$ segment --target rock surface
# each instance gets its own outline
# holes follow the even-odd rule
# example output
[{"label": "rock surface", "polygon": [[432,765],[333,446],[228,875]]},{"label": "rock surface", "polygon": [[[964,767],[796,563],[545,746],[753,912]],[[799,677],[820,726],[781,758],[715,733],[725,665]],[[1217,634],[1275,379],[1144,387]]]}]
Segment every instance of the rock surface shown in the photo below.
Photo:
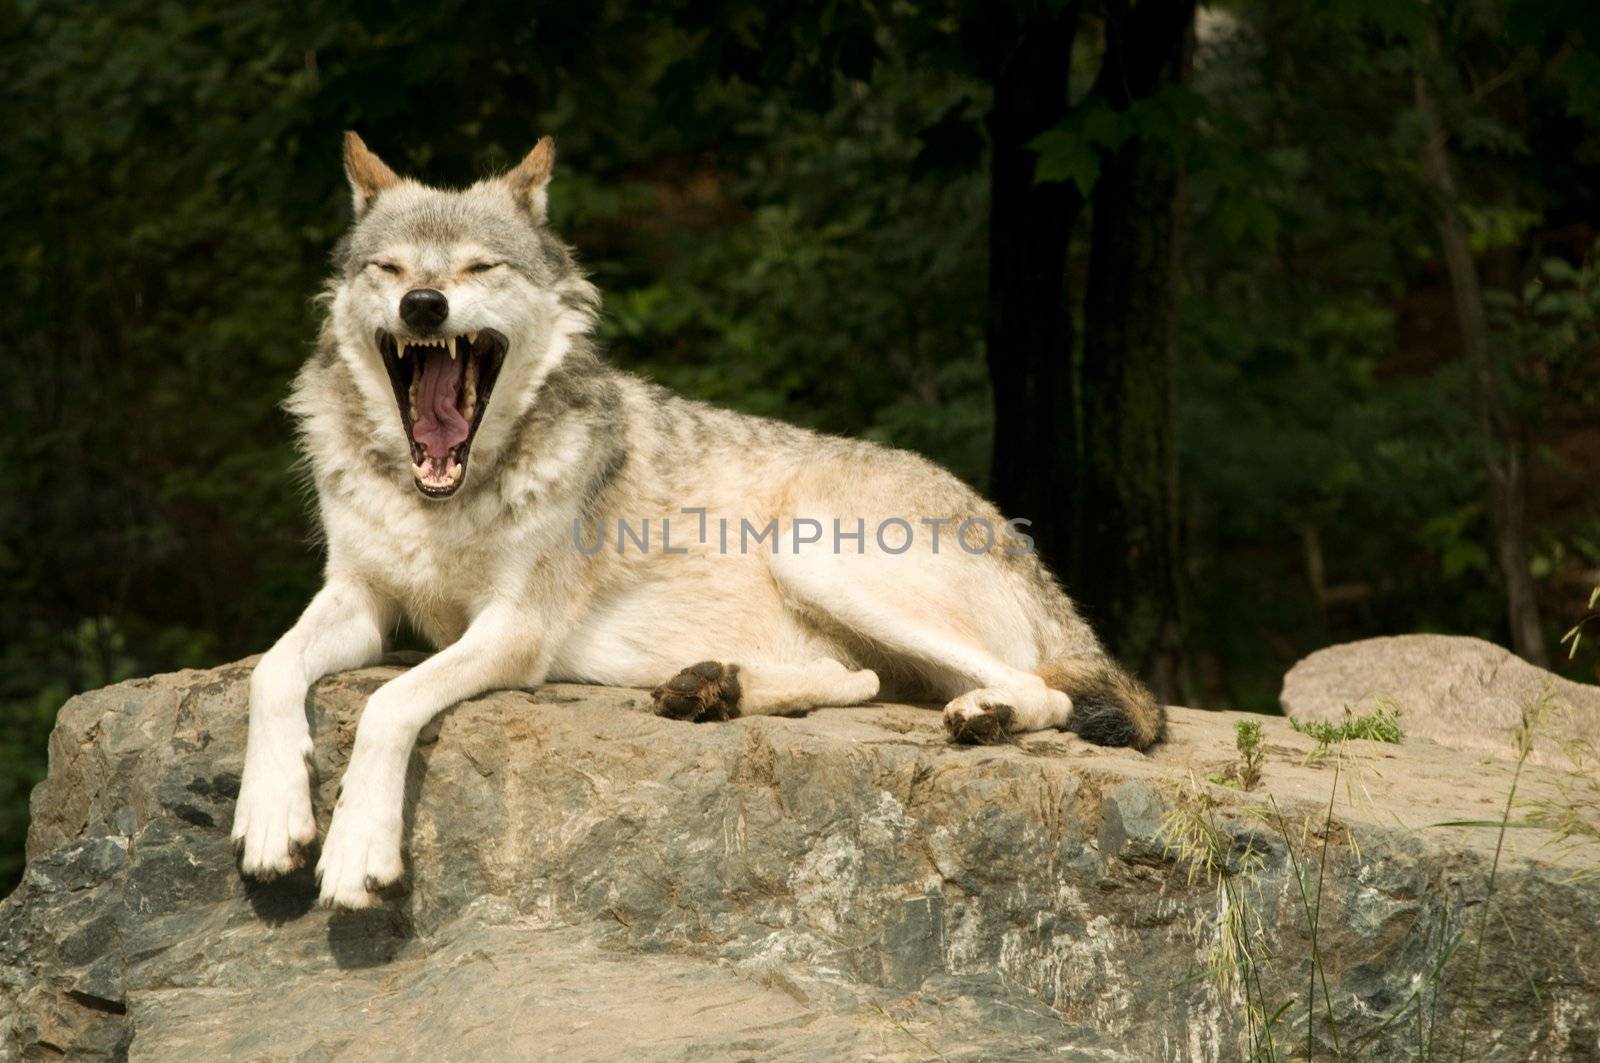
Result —
[{"label": "rock surface", "polygon": [[[1311,879],[1327,842],[1318,934],[1335,1026],[1317,1003],[1316,1055],[1330,1059],[1333,1031],[1364,1059],[1408,1058],[1437,962],[1459,930],[1474,944],[1497,831],[1429,825],[1499,815],[1512,767],[1434,746],[1352,743],[1343,756],[1310,757],[1312,742],[1267,718],[1263,787],[1247,794],[1203,781],[1233,758],[1233,714],[1174,710],[1170,741],[1148,757],[1049,732],[997,747],[948,747],[936,712],[892,704],[698,726],[651,717],[644,692],[558,686],[483,696],[444,715],[418,746],[408,790],[408,885],[385,910],[334,915],[316,908],[309,870],[263,886],[240,882],[227,836],[244,740],[249,663],[122,683],[69,701],[50,740],[50,777],[34,792],[27,875],[0,910],[0,1058],[392,1060],[396,1059],[882,1059],[1234,1060],[1245,1057],[1246,1008],[1237,983],[1225,990],[1200,970],[1218,942],[1219,888],[1164,845],[1162,819],[1177,808],[1211,820],[1246,920],[1270,1010],[1288,1002],[1274,1032],[1283,1055],[1304,1051],[1310,933],[1296,865]],[[1600,1058],[1600,888],[1572,877],[1597,854],[1554,847],[1541,831],[1507,831],[1472,1009],[1466,946],[1445,964],[1437,1011],[1441,1037],[1466,1033],[1478,1061]],[[398,670],[392,665],[326,679],[309,698],[323,828],[364,697]],[[1530,767],[1518,791],[1528,798],[1559,796],[1566,776]]]},{"label": "rock surface", "polygon": [[1523,661],[1504,648],[1476,638],[1419,634],[1371,639],[1325,648],[1301,660],[1286,675],[1280,701],[1290,718],[1339,722],[1348,710],[1357,715],[1369,712],[1382,700],[1400,707],[1403,728],[1410,738],[1424,738],[1455,749],[1515,760],[1519,752],[1513,733],[1527,707],[1542,705],[1531,761],[1563,768],[1573,766],[1571,742],[1585,743],[1591,756],[1600,749],[1600,687],[1572,682]]}]

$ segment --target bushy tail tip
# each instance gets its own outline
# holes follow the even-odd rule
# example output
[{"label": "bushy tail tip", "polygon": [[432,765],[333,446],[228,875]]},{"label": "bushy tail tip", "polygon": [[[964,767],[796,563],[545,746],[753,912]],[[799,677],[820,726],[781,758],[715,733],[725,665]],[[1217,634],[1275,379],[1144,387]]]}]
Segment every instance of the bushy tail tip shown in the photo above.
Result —
[{"label": "bushy tail tip", "polygon": [[1130,746],[1141,751],[1147,750],[1164,739],[1166,726],[1166,712],[1146,687],[1108,657],[1084,657],[1052,662],[1037,669],[1047,686],[1066,693],[1074,703],[1067,727],[1087,741],[1104,746]]}]

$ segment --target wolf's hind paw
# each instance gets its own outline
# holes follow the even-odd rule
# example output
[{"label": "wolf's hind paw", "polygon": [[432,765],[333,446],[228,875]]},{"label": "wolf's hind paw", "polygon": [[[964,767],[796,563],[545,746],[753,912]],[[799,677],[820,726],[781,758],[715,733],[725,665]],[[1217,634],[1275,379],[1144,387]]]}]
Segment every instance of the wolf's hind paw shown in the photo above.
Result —
[{"label": "wolf's hind paw", "polygon": [[738,676],[739,666],[712,661],[704,661],[685,669],[652,691],[656,714],[669,718],[697,722],[722,721],[738,717],[741,692]]},{"label": "wolf's hind paw", "polygon": [[963,744],[993,744],[1007,741],[1012,733],[1015,713],[1010,705],[995,703],[986,703],[961,699],[946,707],[943,720],[951,742]]}]

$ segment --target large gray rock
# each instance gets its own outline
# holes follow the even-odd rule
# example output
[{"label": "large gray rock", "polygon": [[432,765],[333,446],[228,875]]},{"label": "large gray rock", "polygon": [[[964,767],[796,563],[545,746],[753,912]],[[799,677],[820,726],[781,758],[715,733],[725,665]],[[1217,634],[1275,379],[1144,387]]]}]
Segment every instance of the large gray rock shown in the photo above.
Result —
[{"label": "large gray rock", "polygon": [[[1497,815],[1511,770],[1430,745],[1354,747],[1345,758],[1306,759],[1312,743],[1269,718],[1264,789],[1248,794],[1196,781],[1231,760],[1235,714],[1174,711],[1171,741],[1152,756],[1098,749],[1054,732],[996,748],[950,748],[934,711],[891,705],[695,726],[649,716],[644,693],[563,686],[485,696],[448,713],[417,750],[408,794],[409,887],[384,911],[334,915],[315,908],[309,871],[260,887],[238,880],[227,836],[242,755],[248,663],[119,684],[69,701],[51,738],[49,779],[35,791],[27,875],[0,910],[0,1058],[267,1059],[897,1059],[1233,1060],[1244,1056],[1246,1004],[1200,970],[1217,943],[1218,887],[1166,849],[1161,824],[1176,806],[1215,822],[1233,899],[1244,906],[1269,1010],[1292,1000],[1275,1032],[1282,1056],[1304,1051],[1310,934],[1294,863],[1311,875],[1327,839],[1318,936],[1341,1044],[1374,1059],[1408,1058],[1417,1016],[1433,1014],[1430,973],[1458,929],[1474,944],[1496,832],[1428,825]],[[1600,895],[1571,873],[1594,855],[1553,848],[1539,831],[1508,831],[1472,1010],[1466,1007],[1470,948],[1447,962],[1436,1009],[1442,1037],[1468,1031],[1475,1060],[1576,1060],[1600,1055]],[[363,698],[397,669],[385,666],[324,680],[309,699],[323,826]],[[1520,791],[1531,798],[1560,795],[1562,775],[1530,768]],[[1315,1050],[1329,1059],[1332,1034],[1318,1002]],[[1294,854],[1274,826],[1279,808]]]},{"label": "large gray rock", "polygon": [[1294,719],[1340,722],[1348,711],[1360,716],[1385,701],[1399,707],[1407,737],[1423,738],[1454,748],[1513,760],[1519,755],[1514,733],[1528,707],[1539,707],[1531,761],[1564,768],[1574,766],[1574,742],[1588,758],[1600,753],[1600,687],[1573,682],[1531,665],[1501,647],[1476,638],[1420,634],[1366,640],[1324,648],[1299,661],[1286,676],[1280,700],[1285,712]]}]

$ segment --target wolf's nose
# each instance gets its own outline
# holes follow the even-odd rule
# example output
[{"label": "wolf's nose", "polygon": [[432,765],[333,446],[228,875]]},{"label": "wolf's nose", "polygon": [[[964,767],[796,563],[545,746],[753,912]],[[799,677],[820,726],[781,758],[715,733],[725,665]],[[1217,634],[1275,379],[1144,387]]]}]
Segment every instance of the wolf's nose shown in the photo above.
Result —
[{"label": "wolf's nose", "polygon": [[426,330],[435,328],[444,322],[449,313],[449,305],[445,294],[433,289],[415,289],[402,296],[399,307],[400,315],[404,322],[413,329]]}]

